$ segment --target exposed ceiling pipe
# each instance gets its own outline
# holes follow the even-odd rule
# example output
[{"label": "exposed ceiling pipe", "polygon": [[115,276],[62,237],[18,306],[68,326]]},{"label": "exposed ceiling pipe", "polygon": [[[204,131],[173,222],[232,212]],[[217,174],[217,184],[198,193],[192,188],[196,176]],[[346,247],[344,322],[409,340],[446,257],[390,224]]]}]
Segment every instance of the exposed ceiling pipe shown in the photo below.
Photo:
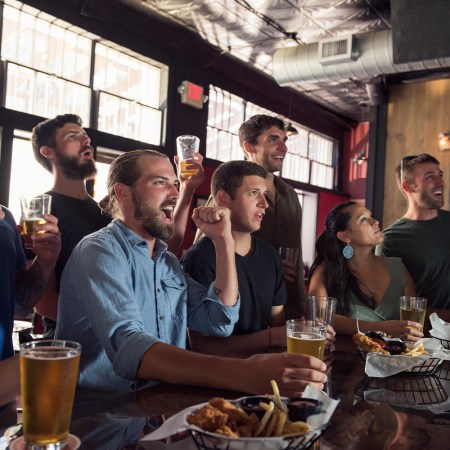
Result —
[{"label": "exposed ceiling pipe", "polygon": [[319,43],[315,43],[279,49],[274,53],[272,68],[274,77],[279,84],[283,86],[298,82],[331,82],[349,78],[366,79],[381,75],[450,67],[450,58],[443,58],[404,64],[393,64],[392,30],[386,30],[355,36],[357,40],[356,49],[358,55],[356,59],[349,62],[336,62],[332,64],[320,64],[319,59]]}]

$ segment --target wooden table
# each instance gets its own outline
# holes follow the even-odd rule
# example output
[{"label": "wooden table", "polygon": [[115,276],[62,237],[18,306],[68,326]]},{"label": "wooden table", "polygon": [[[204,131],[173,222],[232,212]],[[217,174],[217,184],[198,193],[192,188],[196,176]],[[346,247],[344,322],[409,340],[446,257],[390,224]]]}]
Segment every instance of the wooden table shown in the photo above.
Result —
[{"label": "wooden table", "polygon": [[[350,338],[339,336],[336,345],[327,388],[330,396],[342,400],[332,419],[332,423],[322,436],[315,449],[385,449],[389,450],[402,449],[414,450],[447,448],[450,438],[450,411],[438,415],[426,410],[390,406],[386,403],[368,403],[362,397],[365,377],[363,361]],[[161,442],[139,444],[140,438],[162,423],[165,419],[189,406],[207,401],[215,395],[231,399],[244,395],[243,393],[205,388],[160,384],[133,393],[116,396],[106,396],[96,392],[78,391],[72,417],[71,432],[79,437],[82,442],[80,450],[99,450],[132,449],[136,450],[174,448],[175,444],[165,444]],[[0,427],[4,428],[15,423],[16,419],[14,408],[7,408],[0,412]],[[193,448],[191,439],[187,438],[178,448]],[[450,397],[450,382],[441,380],[446,392]]]}]

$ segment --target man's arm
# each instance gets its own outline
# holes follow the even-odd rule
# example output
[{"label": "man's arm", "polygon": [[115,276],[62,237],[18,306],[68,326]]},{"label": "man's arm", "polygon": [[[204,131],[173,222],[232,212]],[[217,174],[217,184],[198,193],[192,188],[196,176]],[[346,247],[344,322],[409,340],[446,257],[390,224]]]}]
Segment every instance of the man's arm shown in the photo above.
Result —
[{"label": "man's arm", "polygon": [[36,256],[29,269],[17,275],[16,280],[16,312],[20,315],[24,315],[30,311],[39,300],[44,292],[50,277],[53,272],[61,247],[61,242],[60,233],[57,225],[58,219],[51,215],[44,215],[46,223],[36,226],[35,231],[43,233],[33,235],[34,249]]},{"label": "man's arm", "polygon": [[270,380],[275,380],[280,388],[280,394],[288,396],[299,396],[308,384],[312,384],[316,388],[321,390],[326,379],[326,364],[312,356],[283,353],[265,354],[258,354],[246,359],[216,357],[188,351],[160,342],[149,348],[142,358],[137,375],[139,379],[160,381],[176,384],[191,385],[231,390],[256,394],[263,394],[271,391]]},{"label": "man's arm", "polygon": [[283,326],[272,327],[256,332],[243,335],[232,335],[228,337],[220,337],[208,335],[191,330],[189,330],[189,336],[192,350],[196,352],[212,355],[242,358],[251,356],[258,353],[280,352],[286,349],[286,328],[284,324]]},{"label": "man's arm", "polygon": [[197,173],[188,178],[185,178],[181,176],[179,168],[179,157],[175,155],[174,159],[177,169],[180,182],[180,196],[177,202],[174,213],[174,223],[175,225],[173,237],[167,241],[169,251],[175,254],[177,254],[180,249],[184,236],[188,220],[190,207],[195,190],[206,179],[202,165],[203,157],[200,153],[194,153],[194,159],[188,162],[188,168],[197,170]]},{"label": "man's arm", "polygon": [[234,242],[231,232],[230,209],[217,207],[218,208],[199,207],[194,210],[193,219],[198,228],[204,232],[214,243],[216,255],[216,271],[215,286],[216,294],[225,306],[232,306],[236,304],[238,296],[238,281],[235,261]]}]

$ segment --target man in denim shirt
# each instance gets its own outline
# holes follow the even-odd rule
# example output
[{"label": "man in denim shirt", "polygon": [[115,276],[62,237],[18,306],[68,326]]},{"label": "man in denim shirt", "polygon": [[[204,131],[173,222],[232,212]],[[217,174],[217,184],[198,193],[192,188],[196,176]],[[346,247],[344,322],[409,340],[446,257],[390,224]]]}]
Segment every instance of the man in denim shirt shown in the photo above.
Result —
[{"label": "man in denim shirt", "polygon": [[206,288],[185,275],[175,256],[167,251],[167,247],[163,240],[170,238],[174,226],[172,215],[178,196],[178,182],[168,157],[157,152],[146,150],[138,150],[123,154],[112,163],[108,178],[109,212],[115,220],[107,227],[84,238],[75,249],[65,268],[62,279],[56,334],[57,338],[75,340],[82,344],[79,385],[83,387],[118,392],[130,391],[145,380],[216,387],[262,393],[270,390],[270,379],[276,379],[283,391],[287,386],[294,392],[301,391],[307,382],[315,382],[320,389],[325,379],[325,364],[314,358],[301,355],[276,354],[272,355],[258,355],[247,360],[235,360],[202,355],[184,350],[187,326],[198,331],[221,336],[229,336],[239,315],[238,291],[233,239],[231,234],[230,211],[226,208],[196,208],[193,215],[194,222],[214,243],[216,251],[216,266],[220,268],[214,282]]}]

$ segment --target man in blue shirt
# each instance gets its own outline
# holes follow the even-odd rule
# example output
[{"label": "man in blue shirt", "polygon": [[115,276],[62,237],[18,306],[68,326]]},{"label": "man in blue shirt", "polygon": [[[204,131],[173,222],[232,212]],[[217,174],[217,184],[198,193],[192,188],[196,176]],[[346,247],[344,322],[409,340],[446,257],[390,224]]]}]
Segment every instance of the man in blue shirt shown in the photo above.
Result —
[{"label": "man in blue shirt", "polygon": [[230,335],[239,314],[238,286],[230,221],[230,211],[226,208],[196,208],[192,220],[213,241],[216,252],[216,266],[220,268],[213,283],[207,288],[185,275],[178,261],[163,241],[170,238],[174,230],[173,212],[179,197],[177,177],[168,158],[160,153],[148,150],[137,150],[123,154],[111,164],[108,179],[108,213],[115,219],[109,226],[84,238],[75,249],[67,264],[62,277],[56,337],[80,342],[83,347],[81,356],[79,386],[115,392],[125,392],[135,388],[143,381],[163,381],[171,383],[207,386],[259,393],[270,391],[270,379],[276,379],[283,393],[299,394],[310,381],[320,388],[326,379],[324,363],[310,356],[281,354],[257,355],[246,360],[219,358],[185,351],[187,325],[197,331],[223,336]]}]

